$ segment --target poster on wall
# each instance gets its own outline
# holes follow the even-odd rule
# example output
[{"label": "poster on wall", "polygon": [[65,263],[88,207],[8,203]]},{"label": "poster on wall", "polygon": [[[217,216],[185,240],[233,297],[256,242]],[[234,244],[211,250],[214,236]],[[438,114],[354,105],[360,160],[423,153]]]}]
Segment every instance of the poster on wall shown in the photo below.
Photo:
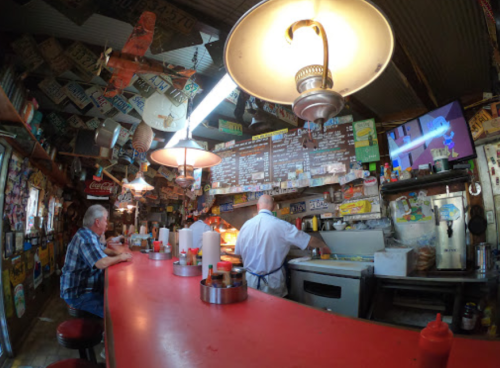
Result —
[{"label": "poster on wall", "polygon": [[18,253],[18,252],[22,252],[24,248],[24,234],[21,232],[16,232],[15,235],[15,252]]},{"label": "poster on wall", "polygon": [[6,270],[2,271],[2,281],[3,287],[4,301],[6,316],[8,317],[12,317],[14,312],[13,303],[12,292],[11,294],[10,279],[9,270]]},{"label": "poster on wall", "polygon": [[355,147],[356,157],[357,161],[366,162],[375,162],[380,160],[380,156],[377,135],[375,123],[375,119],[369,119],[367,120],[353,122],[354,143]]},{"label": "poster on wall", "polygon": [[11,257],[14,252],[14,233],[10,232],[5,234],[5,259],[7,259]]},{"label": "poster on wall", "polygon": [[35,289],[42,283],[43,279],[42,266],[39,254],[40,248],[37,248],[34,254],[34,260],[33,277],[34,287]]},{"label": "poster on wall", "polygon": [[25,302],[24,289],[22,284],[20,284],[15,287],[14,292],[14,301],[16,312],[17,317],[20,318],[24,315],[26,309],[25,306]]},{"label": "poster on wall", "polygon": [[21,283],[24,282],[26,274],[25,273],[25,264],[22,259],[20,255],[13,258],[12,259],[12,268],[10,271],[10,279],[12,283],[13,286]]},{"label": "poster on wall", "polygon": [[500,195],[500,166],[498,166],[500,163],[500,144],[494,144],[484,145],[486,159],[488,164],[489,174],[491,181],[491,185],[494,196]]}]

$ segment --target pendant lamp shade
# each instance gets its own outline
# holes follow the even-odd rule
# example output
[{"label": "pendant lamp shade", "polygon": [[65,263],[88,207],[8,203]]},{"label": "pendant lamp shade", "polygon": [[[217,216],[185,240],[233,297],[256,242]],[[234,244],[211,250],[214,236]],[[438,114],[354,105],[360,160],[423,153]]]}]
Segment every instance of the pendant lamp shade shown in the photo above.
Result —
[{"label": "pendant lamp shade", "polygon": [[211,152],[205,150],[192,139],[182,139],[174,146],[154,151],[150,156],[151,160],[159,164],[171,167],[178,167],[185,164],[194,168],[205,168],[214,166],[218,164],[222,161],[221,157]]},{"label": "pendant lamp shade", "polygon": [[138,192],[154,190],[154,187],[145,181],[142,176],[138,174],[138,176],[132,182],[124,184],[123,187]]},{"label": "pendant lamp shade", "polygon": [[246,13],[235,25],[227,38],[224,55],[225,66],[232,79],[246,92],[260,99],[281,104],[291,104],[299,97],[296,75],[302,69],[309,66],[323,65],[324,52],[321,40],[310,26],[292,32],[292,39],[287,37],[293,24],[300,21],[309,20],[321,23],[328,40],[326,48],[329,52],[329,68],[333,82],[332,90],[342,97],[350,95],[370,84],[384,71],[392,56],[394,45],[394,37],[390,24],[384,14],[371,2],[363,0],[268,0],[260,3]]}]

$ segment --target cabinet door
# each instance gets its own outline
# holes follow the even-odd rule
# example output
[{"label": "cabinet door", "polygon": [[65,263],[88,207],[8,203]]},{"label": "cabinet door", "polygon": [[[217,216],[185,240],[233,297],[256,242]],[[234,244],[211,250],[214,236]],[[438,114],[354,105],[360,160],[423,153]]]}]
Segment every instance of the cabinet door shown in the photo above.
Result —
[{"label": "cabinet door", "polygon": [[290,298],[295,301],[308,305],[349,316],[358,317],[359,313],[360,287],[360,279],[347,278],[321,274],[306,271],[292,270],[291,275],[291,283]]}]

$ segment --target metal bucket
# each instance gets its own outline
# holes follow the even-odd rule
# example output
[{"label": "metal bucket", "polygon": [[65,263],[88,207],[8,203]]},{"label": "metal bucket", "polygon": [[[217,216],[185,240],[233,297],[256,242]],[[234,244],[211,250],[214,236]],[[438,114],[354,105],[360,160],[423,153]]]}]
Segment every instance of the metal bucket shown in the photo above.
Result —
[{"label": "metal bucket", "polygon": [[172,254],[171,252],[167,253],[149,252],[149,259],[156,260],[168,260],[172,259]]},{"label": "metal bucket", "polygon": [[214,304],[227,304],[239,302],[246,300],[248,295],[247,292],[247,284],[245,280],[242,285],[237,287],[223,288],[219,288],[209,287],[205,285],[205,280],[200,281],[200,297],[203,301]]},{"label": "metal bucket", "polygon": [[201,276],[202,274],[202,265],[192,266],[188,266],[180,265],[179,261],[177,261],[173,263],[173,271],[174,275],[186,277]]}]

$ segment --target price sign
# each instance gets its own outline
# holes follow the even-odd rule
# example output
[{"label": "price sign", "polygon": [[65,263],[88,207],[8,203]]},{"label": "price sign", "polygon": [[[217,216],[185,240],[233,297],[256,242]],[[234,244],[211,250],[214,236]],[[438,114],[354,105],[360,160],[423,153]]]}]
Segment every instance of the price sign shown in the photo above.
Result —
[{"label": "price sign", "polygon": [[299,202],[290,204],[290,214],[294,214],[306,212],[306,204],[304,200],[303,202]]}]

